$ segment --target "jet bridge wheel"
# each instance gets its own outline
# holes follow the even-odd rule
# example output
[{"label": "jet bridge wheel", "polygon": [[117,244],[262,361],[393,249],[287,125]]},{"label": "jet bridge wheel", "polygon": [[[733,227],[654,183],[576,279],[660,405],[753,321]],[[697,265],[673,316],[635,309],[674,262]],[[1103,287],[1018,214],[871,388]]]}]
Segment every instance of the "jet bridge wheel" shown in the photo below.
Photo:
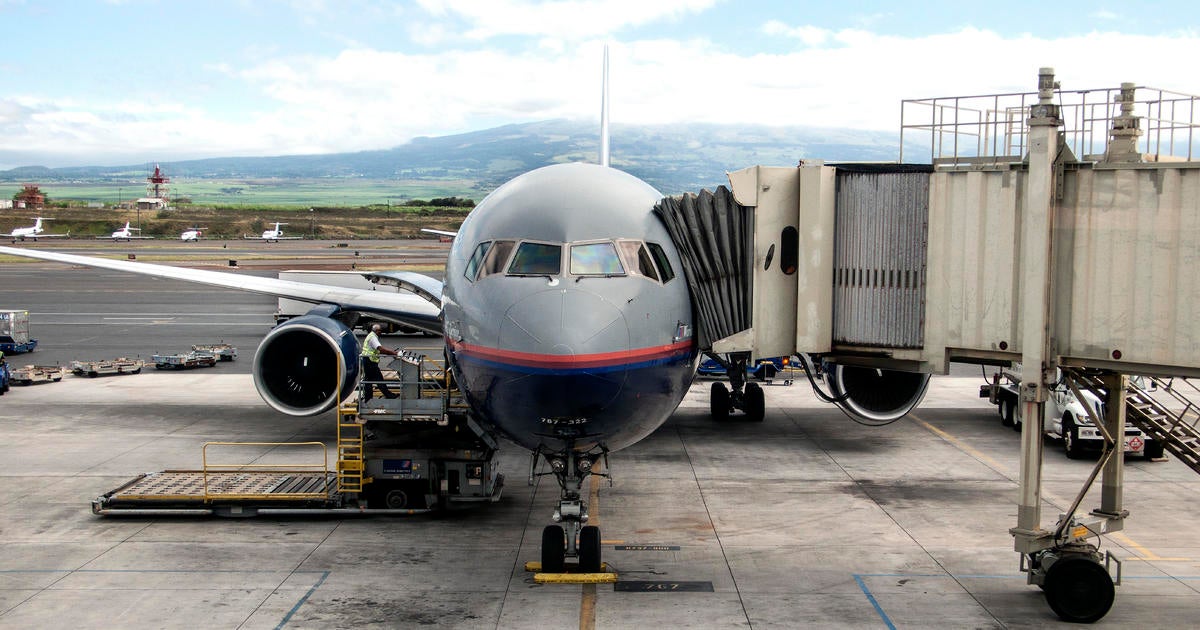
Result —
[{"label": "jet bridge wheel", "polygon": [[601,541],[599,528],[595,526],[586,526],[581,529],[579,537],[579,563],[580,571],[584,573],[599,573],[601,568]]},{"label": "jet bridge wheel", "polygon": [[1044,594],[1051,609],[1064,621],[1079,623],[1092,623],[1104,617],[1110,609],[1115,599],[1115,588],[1112,580],[1105,568],[1088,557],[1079,555],[1062,557],[1050,567],[1045,577]]},{"label": "jet bridge wheel", "polygon": [[563,573],[565,564],[565,533],[563,527],[558,525],[548,525],[543,529],[541,549],[541,572],[546,573]]},{"label": "jet bridge wheel", "polygon": [[722,382],[715,382],[711,384],[710,393],[710,412],[711,416],[714,421],[723,421],[728,420],[730,411],[732,407],[732,403],[730,392]]}]

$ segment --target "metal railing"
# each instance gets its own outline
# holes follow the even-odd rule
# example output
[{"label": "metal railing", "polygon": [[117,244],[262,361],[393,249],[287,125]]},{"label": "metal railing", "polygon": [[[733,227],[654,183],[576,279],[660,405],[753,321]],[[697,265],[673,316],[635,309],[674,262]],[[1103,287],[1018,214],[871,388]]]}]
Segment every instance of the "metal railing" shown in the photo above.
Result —
[{"label": "metal railing", "polygon": [[[203,489],[205,502],[217,499],[231,500],[252,499],[286,500],[299,499],[326,499],[331,488],[328,482],[328,454],[325,444],[321,442],[282,443],[276,442],[209,442],[204,444],[202,452]],[[256,452],[265,447],[270,450],[294,447],[310,447],[314,450],[320,450],[322,457],[321,463],[212,463],[209,451],[211,447],[253,448]],[[320,482],[314,485],[320,490],[313,489],[313,484],[296,483],[294,491],[279,484],[290,480],[283,479],[292,475],[303,477],[317,477]],[[260,452],[255,459],[263,457]]]},{"label": "metal railing", "polygon": [[[1055,90],[1055,104],[1059,106],[1065,142],[1076,157],[1086,161],[1100,161],[1111,142],[1115,121],[1127,120],[1130,115],[1138,120],[1137,150],[1152,161],[1190,161],[1200,158],[1200,97],[1156,88],[1127,84],[1119,88],[1067,91]],[[1026,92],[903,100],[901,106],[900,162],[905,161],[907,143],[909,161],[920,160],[910,153],[927,139],[929,164],[955,166],[980,165],[1020,162],[1028,152],[1030,108],[1038,103],[1038,92]]]}]

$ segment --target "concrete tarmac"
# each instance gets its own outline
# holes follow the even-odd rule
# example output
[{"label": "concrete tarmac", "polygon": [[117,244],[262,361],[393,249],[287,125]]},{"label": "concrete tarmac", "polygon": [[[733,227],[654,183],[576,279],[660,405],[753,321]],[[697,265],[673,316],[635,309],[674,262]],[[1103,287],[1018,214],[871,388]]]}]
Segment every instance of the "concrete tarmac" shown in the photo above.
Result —
[{"label": "concrete tarmac", "polygon": [[[405,517],[100,517],[90,513],[90,500],[144,471],[198,468],[205,441],[334,443],[334,415],[295,420],[272,411],[256,395],[247,369],[255,342],[269,327],[273,300],[185,284],[191,306],[208,305],[204,315],[173,307],[161,281],[122,277],[118,295],[71,284],[90,271],[40,264],[0,264],[0,306],[30,308],[42,343],[97,354],[158,339],[206,340],[239,331],[240,359],[209,369],[87,379],[69,376],[62,383],[13,388],[0,404],[0,627],[313,628],[345,627],[796,628],[1007,628],[1059,626],[1038,588],[1026,585],[1007,529],[1015,526],[1019,440],[978,393],[977,367],[936,379],[919,411],[887,427],[863,427],[816,398],[805,380],[765,387],[768,411],[764,423],[713,423],[708,416],[708,382],[698,380],[676,414],[650,438],[611,457],[613,484],[598,485],[591,520],[602,529],[604,558],[621,577],[618,586],[536,585],[522,564],[539,559],[540,533],[557,501],[557,486],[548,476],[526,486],[529,453],[505,444],[500,461],[509,482],[500,503],[462,513]],[[1193,628],[1200,601],[1200,477],[1173,459],[1161,464],[1128,458],[1124,499],[1130,514],[1125,531],[1105,537],[1102,547],[1124,560],[1115,606],[1098,627]],[[1043,523],[1051,526],[1085,481],[1094,462],[1067,460],[1056,442],[1046,441]],[[101,313],[151,310],[154,319],[113,321]],[[1084,511],[1099,506],[1096,487],[1083,502]],[[96,314],[81,324],[60,313]],[[78,286],[78,292],[38,291],[60,286]],[[41,351],[15,361],[41,362]],[[416,344],[435,348],[436,340],[416,338]]]}]

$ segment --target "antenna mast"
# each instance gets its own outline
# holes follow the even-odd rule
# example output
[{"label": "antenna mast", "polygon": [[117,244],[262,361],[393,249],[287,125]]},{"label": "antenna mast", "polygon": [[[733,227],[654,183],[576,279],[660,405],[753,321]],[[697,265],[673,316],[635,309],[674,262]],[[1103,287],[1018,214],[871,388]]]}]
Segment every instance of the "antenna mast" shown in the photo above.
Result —
[{"label": "antenna mast", "polygon": [[600,165],[607,167],[610,165],[609,123],[609,115],[608,110],[609,102],[608,79],[608,67],[609,63],[608,54],[608,45],[606,44],[604,48],[602,80],[601,132],[600,145]]}]

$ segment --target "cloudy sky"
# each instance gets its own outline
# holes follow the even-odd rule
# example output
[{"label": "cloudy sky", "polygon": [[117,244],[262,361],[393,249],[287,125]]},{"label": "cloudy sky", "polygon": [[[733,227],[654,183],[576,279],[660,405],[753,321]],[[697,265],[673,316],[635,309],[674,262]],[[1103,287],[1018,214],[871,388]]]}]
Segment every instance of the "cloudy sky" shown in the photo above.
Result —
[{"label": "cloudy sky", "polygon": [[1057,0],[1053,2],[872,1],[732,0],[226,0],[0,0],[0,169],[23,165],[131,164],[217,156],[337,152],[394,147],[416,136],[448,135],[505,124],[564,117],[598,120],[602,47],[609,44],[613,123],[715,122],[823,126],[898,131],[901,99],[1035,91],[1038,67],[1054,66],[1064,90],[1114,87],[1124,81],[1200,95],[1200,9],[1194,1],[1128,2]]}]

